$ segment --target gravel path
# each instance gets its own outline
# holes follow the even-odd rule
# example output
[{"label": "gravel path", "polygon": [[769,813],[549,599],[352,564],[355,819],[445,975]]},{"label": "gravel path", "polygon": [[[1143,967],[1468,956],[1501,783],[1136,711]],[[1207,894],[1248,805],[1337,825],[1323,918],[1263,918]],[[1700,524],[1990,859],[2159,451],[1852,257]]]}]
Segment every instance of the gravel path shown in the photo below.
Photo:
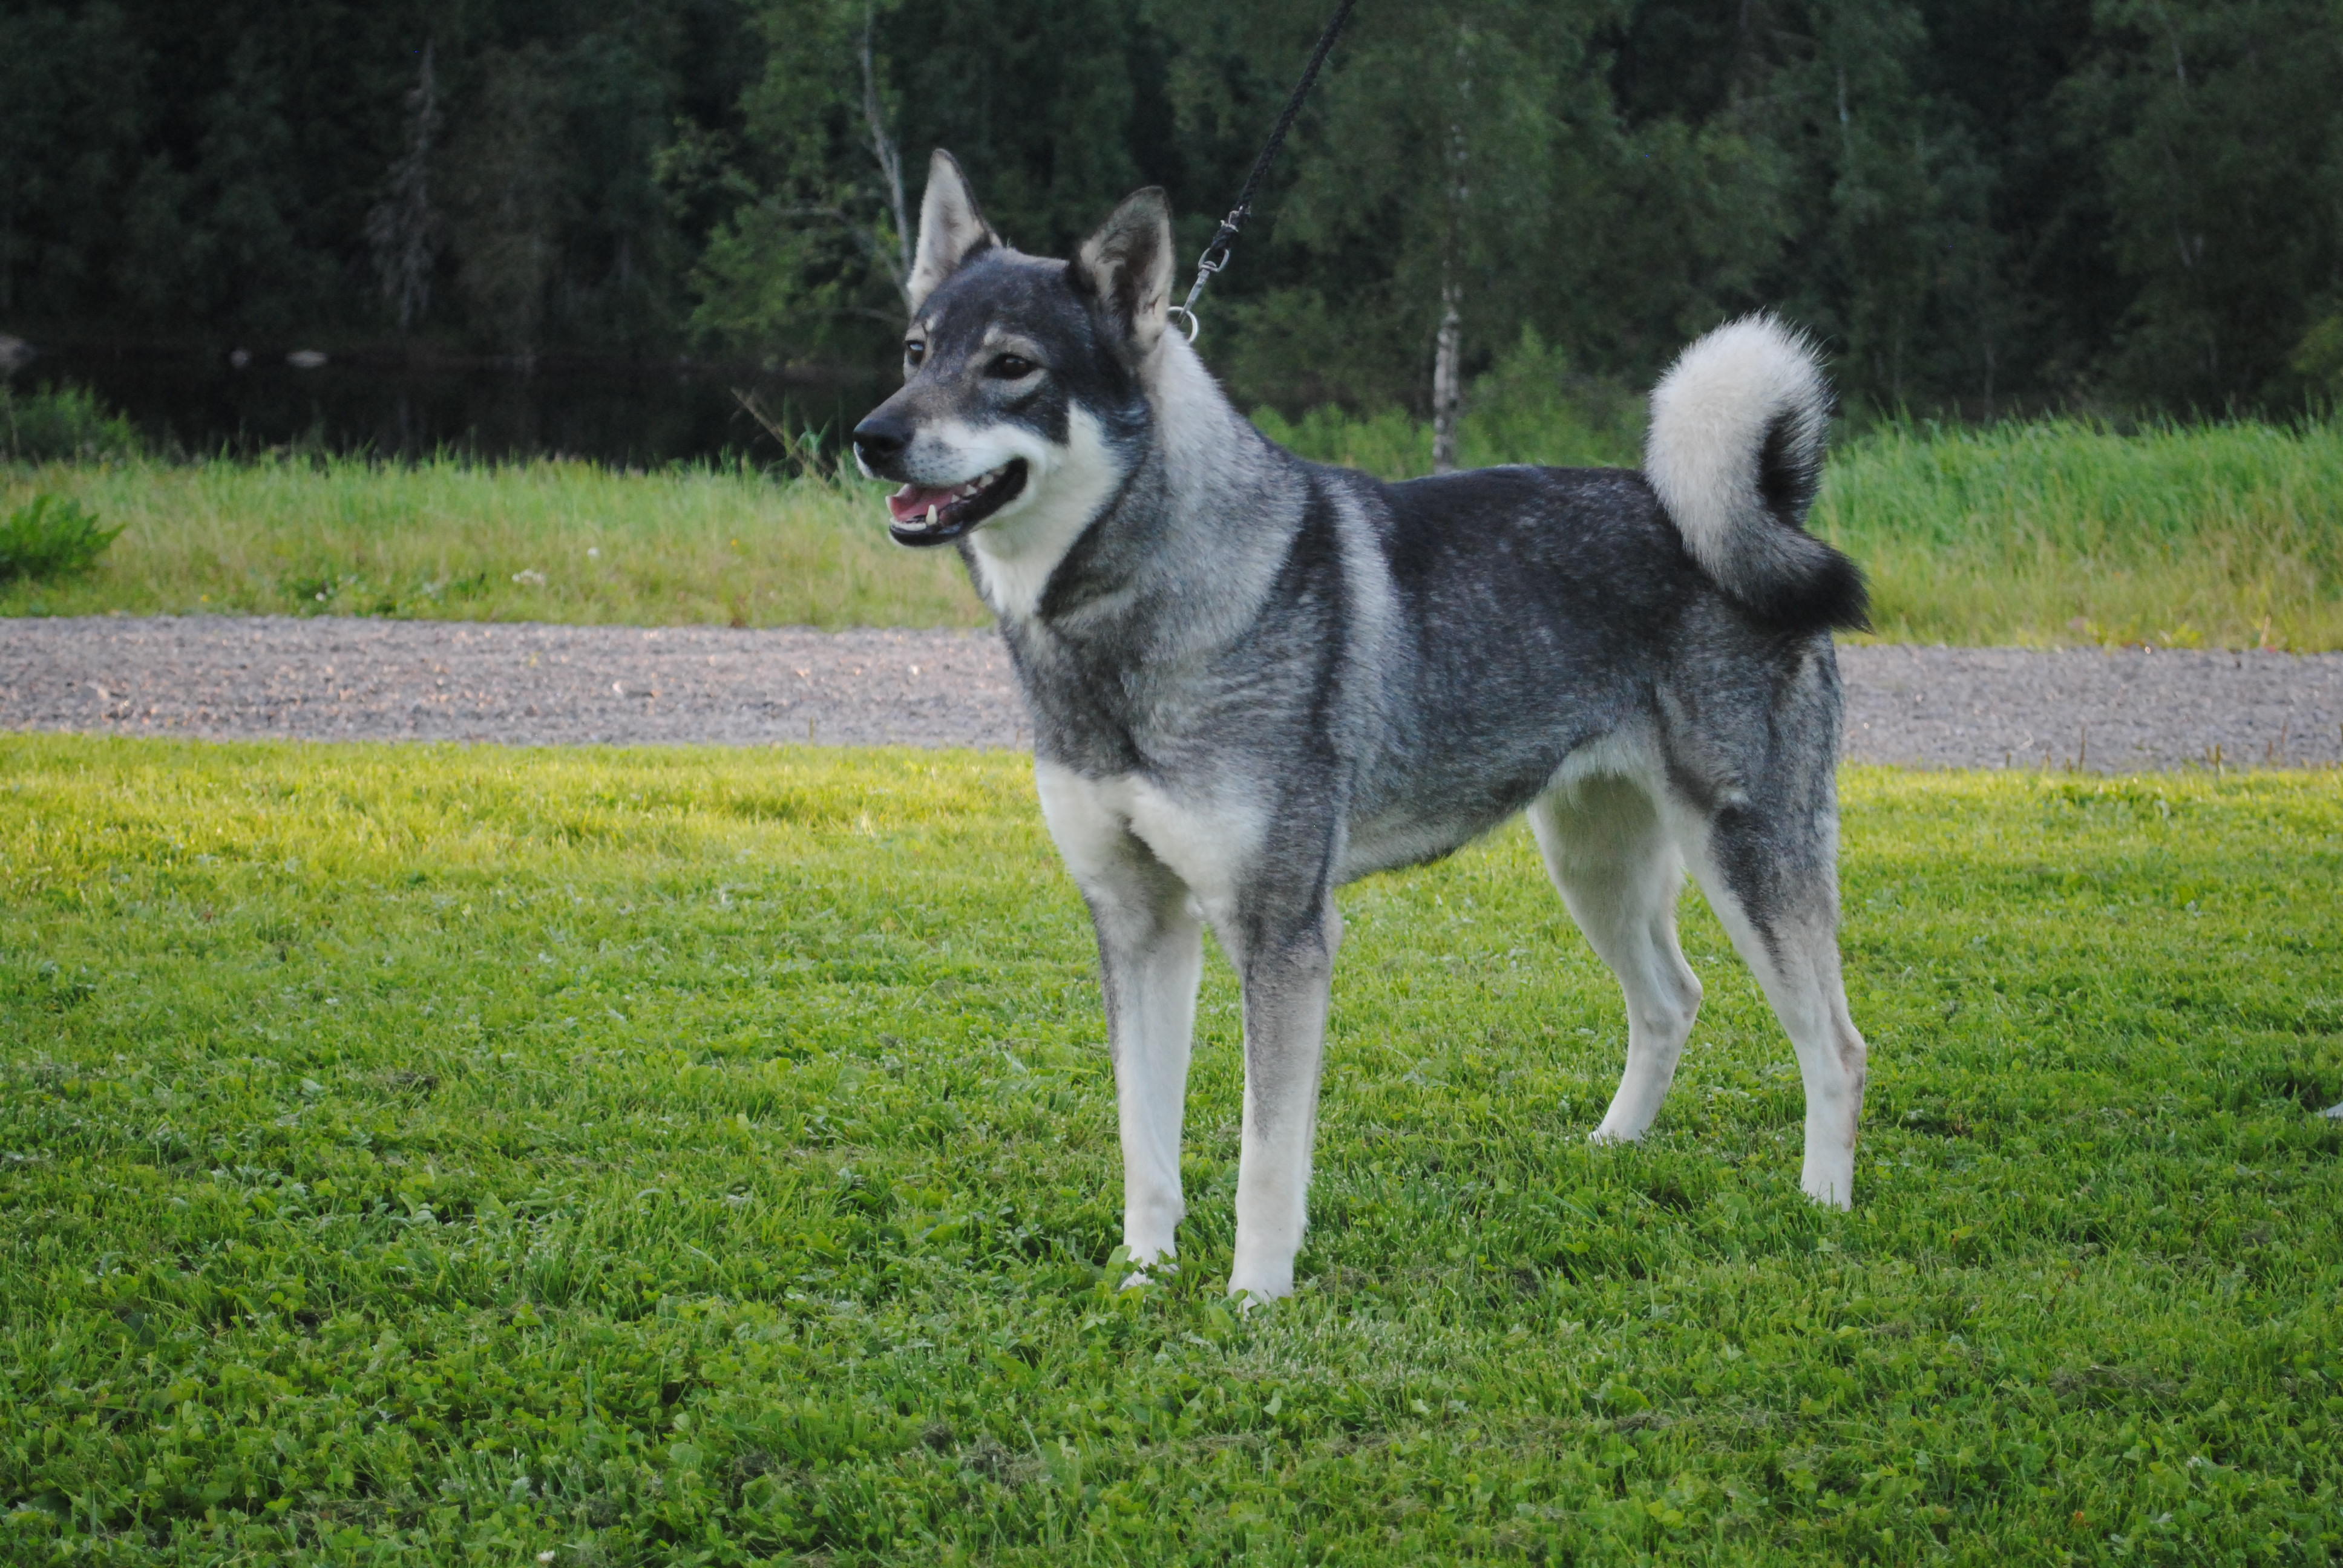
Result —
[{"label": "gravel path", "polygon": [[0,619],[0,727],[250,739],[484,740],[519,744],[719,742],[1009,747],[1022,743],[1025,714],[1002,644],[991,632],[641,628],[295,618],[194,618]]},{"label": "gravel path", "polygon": [[[536,744],[699,742],[1022,747],[1029,735],[1002,645],[990,632],[618,628],[315,618],[199,617],[0,619],[0,728],[235,738],[473,740]],[[1855,759],[1941,767],[2066,766],[2119,771],[2223,761],[2232,766],[2335,764],[2343,754],[2343,655],[1848,647],[1840,652],[1848,690],[1848,754]]]}]

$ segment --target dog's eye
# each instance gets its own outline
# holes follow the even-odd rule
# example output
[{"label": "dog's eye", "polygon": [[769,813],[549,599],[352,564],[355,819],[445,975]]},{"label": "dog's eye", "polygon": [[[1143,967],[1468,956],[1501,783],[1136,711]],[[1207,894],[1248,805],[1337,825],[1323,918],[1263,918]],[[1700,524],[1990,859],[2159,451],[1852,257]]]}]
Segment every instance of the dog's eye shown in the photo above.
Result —
[{"label": "dog's eye", "polygon": [[923,361],[926,351],[926,345],[917,340],[907,342],[904,347],[904,360],[908,367],[916,367]]},{"label": "dog's eye", "polygon": [[1040,368],[1034,362],[1015,355],[1002,355],[991,361],[987,368],[988,376],[1004,379],[1018,379],[1029,375]]}]

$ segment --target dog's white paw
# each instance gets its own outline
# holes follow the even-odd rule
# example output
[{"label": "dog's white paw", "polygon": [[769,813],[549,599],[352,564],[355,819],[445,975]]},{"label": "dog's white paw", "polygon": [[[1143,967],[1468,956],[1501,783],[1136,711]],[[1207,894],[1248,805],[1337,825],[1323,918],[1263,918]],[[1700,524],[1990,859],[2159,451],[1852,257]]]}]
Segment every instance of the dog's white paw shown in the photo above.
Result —
[{"label": "dog's white paw", "polygon": [[1140,1263],[1122,1278],[1118,1290],[1128,1290],[1166,1283],[1180,1272],[1177,1260],[1164,1257]]},{"label": "dog's white paw", "polygon": [[1851,1195],[1852,1181],[1850,1176],[1809,1177],[1802,1181],[1802,1189],[1809,1199],[1820,1206],[1842,1211],[1852,1211]]},{"label": "dog's white paw", "polygon": [[1120,1266],[1129,1268],[1116,1289],[1127,1290],[1161,1282],[1180,1271],[1175,1251],[1170,1244],[1135,1245],[1127,1242],[1111,1253],[1105,1266],[1110,1271]]},{"label": "dog's white paw", "polygon": [[1282,1299],[1294,1293],[1292,1262],[1289,1260],[1278,1265],[1246,1266],[1241,1262],[1232,1271],[1227,1293],[1232,1298],[1252,1298],[1265,1302]]}]

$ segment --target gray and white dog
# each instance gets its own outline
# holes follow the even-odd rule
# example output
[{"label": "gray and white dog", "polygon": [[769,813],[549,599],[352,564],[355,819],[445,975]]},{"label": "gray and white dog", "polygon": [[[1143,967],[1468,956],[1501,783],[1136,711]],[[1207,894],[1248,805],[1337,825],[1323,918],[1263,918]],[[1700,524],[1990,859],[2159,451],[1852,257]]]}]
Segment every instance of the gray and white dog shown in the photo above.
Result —
[{"label": "gray and white dog", "polygon": [[1654,393],[1644,471],[1502,467],[1394,484],[1302,460],[1267,440],[1233,407],[1167,317],[1173,238],[1161,190],[1131,196],[1068,262],[1019,254],[988,226],[956,162],[939,151],[923,197],[901,387],[853,432],[865,471],[903,484],[890,500],[893,537],[910,547],[956,542],[1004,635],[1034,719],[1039,795],[1049,827],[1094,917],[1119,1097],[1127,1250],[1141,1270],[1172,1260],[1183,1208],[1179,1154],[1203,927],[1209,923],[1242,980],[1245,1079],[1232,1294],[1286,1295],[1302,1238],[1342,884],[1448,854],[1525,808],[1553,881],[1624,990],[1629,1023],[1625,1075],[1594,1138],[1637,1140],[1659,1110],[1703,995],[1674,934],[1674,901],[1689,866],[1794,1041],[1806,1094],[1803,1190],[1823,1204],[1848,1204],[1866,1053],[1845,1003],[1837,944],[1835,791],[1841,698],[1830,628],[1863,624],[1865,591],[1853,563],[1802,529],[1818,479],[1830,394],[1803,339],[1762,316],[1721,327],[1688,348]]}]

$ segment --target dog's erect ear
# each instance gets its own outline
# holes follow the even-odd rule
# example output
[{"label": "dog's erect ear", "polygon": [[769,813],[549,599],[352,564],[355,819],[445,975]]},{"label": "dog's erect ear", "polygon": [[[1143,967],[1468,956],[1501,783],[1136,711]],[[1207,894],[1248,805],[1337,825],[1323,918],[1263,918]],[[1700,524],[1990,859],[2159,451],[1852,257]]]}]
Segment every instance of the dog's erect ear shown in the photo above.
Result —
[{"label": "dog's erect ear", "polygon": [[1150,186],[1131,195],[1082,246],[1069,267],[1069,276],[1076,289],[1099,299],[1141,356],[1154,348],[1164,328],[1172,278],[1172,236],[1168,199],[1161,188]]},{"label": "dog's erect ear", "polygon": [[1001,241],[985,221],[958,163],[950,154],[940,148],[933,152],[920,212],[920,231],[912,270],[905,288],[915,314],[936,287],[971,256]]}]

